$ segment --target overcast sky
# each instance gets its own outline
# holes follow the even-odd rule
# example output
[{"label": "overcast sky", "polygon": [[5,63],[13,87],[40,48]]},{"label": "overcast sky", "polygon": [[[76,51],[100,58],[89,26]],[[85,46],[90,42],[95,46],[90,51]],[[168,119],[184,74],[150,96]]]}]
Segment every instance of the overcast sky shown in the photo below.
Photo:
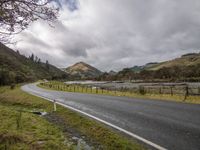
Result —
[{"label": "overcast sky", "polygon": [[125,67],[131,67],[135,65],[142,65],[149,62],[154,62],[172,59],[185,53],[194,52],[199,52],[200,48],[200,0],[79,0],[60,0],[59,4],[61,8],[60,13],[59,20],[54,24],[55,28],[50,27],[48,24],[39,21],[34,23],[26,30],[16,37],[19,41],[14,48],[24,54],[29,55],[33,53],[39,57],[44,61],[47,59],[53,64],[58,67],[66,67],[80,61],[83,61],[96,67],[103,71],[115,70],[119,70]]}]

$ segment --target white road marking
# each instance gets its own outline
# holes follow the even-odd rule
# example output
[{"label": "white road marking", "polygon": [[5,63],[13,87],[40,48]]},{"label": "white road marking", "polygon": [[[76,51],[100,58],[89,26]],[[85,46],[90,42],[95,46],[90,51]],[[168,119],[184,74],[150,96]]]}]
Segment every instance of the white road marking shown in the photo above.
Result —
[{"label": "white road marking", "polygon": [[[148,145],[149,145],[157,149],[158,150],[167,150],[167,149],[161,146],[150,141],[135,134],[124,129],[113,124],[99,118],[87,113],[77,109],[65,104],[59,102],[55,102],[58,104],[70,109],[85,115],[96,120],[101,122],[118,130],[127,134],[132,137],[145,143]],[[29,94],[31,94],[38,97],[48,100],[52,102],[54,101],[46,97],[41,96],[31,93]]]}]

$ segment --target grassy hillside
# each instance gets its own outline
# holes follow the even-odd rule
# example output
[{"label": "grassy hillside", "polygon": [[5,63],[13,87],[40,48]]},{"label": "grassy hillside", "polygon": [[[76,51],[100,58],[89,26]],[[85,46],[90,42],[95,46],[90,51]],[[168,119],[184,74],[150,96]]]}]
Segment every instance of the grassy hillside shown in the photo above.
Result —
[{"label": "grassy hillside", "polygon": [[148,69],[158,65],[158,63],[156,62],[150,62],[152,63],[148,63],[142,66],[135,66],[129,69],[132,71],[138,73],[142,71],[143,70],[148,70]]},{"label": "grassy hillside", "polygon": [[75,79],[86,79],[93,78],[97,77],[102,74],[102,72],[94,67],[87,64],[83,62],[79,62],[65,69],[65,71],[69,74]]},{"label": "grassy hillside", "polygon": [[143,66],[135,66],[131,68],[125,68],[117,73],[116,75],[106,75],[104,74],[97,78],[95,79],[100,80],[106,80],[110,81],[115,80],[120,80],[124,81],[125,80],[134,80],[138,82],[176,82],[185,81],[196,82],[200,82],[200,53],[190,53],[188,54],[183,55],[179,58],[178,58],[164,62],[158,63],[149,63]]},{"label": "grassy hillside", "polygon": [[29,81],[33,81],[39,79],[53,79],[62,78],[66,77],[66,73],[64,72],[52,65],[40,62],[40,59],[34,60],[34,58],[31,59],[19,54],[19,52],[16,52],[2,44],[1,42],[0,44],[0,85],[10,84],[11,83],[15,82],[17,83]]},{"label": "grassy hillside", "polygon": [[199,64],[200,64],[200,54],[198,53],[192,53],[183,55],[179,58],[178,58],[164,62],[159,63],[147,68],[147,70],[158,70],[165,67],[168,68],[176,66],[178,67],[182,67],[195,66]]}]

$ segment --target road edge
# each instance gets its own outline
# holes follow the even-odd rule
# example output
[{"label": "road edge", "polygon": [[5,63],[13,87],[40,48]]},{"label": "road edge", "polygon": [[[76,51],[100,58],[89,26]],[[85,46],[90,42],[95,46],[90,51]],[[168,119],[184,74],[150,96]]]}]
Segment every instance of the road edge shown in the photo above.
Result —
[{"label": "road edge", "polygon": [[[113,124],[99,118],[87,113],[77,109],[65,104],[59,102],[55,102],[58,104],[69,109],[77,112],[89,117],[101,122],[107,125],[124,133],[144,143],[158,150],[167,150],[167,149],[161,146],[146,139],[135,134],[124,129]],[[22,90],[32,95],[39,97],[43,99],[45,99],[52,102],[54,101],[46,97],[42,96],[40,96],[31,92],[27,92],[26,90],[23,90],[23,88],[21,88]]]}]

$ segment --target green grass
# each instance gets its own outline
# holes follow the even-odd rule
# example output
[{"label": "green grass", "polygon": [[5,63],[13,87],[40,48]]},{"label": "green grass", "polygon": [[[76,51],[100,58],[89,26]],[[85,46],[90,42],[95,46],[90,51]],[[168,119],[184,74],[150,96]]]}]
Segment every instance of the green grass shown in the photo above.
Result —
[{"label": "green grass", "polygon": [[19,87],[14,90],[10,90],[9,87],[1,87],[0,90],[0,145],[0,149],[4,150],[16,150],[21,149],[26,150],[35,149],[39,150],[48,149],[55,149],[62,150],[67,149],[64,143],[65,140],[63,134],[60,129],[39,116],[32,114],[31,111],[36,110],[50,110],[50,106],[45,108],[45,104],[39,99],[35,97],[26,94],[20,91]]},{"label": "green grass", "polygon": [[0,149],[35,149],[39,150],[48,149],[56,150],[63,149],[71,149],[72,147],[66,147],[66,141],[68,141],[68,134],[64,131],[62,126],[57,124],[52,124],[42,117],[35,115],[29,112],[35,110],[46,111],[52,114],[61,120],[67,125],[67,128],[72,129],[87,137],[91,143],[96,143],[106,150],[112,150],[119,149],[126,150],[130,149],[139,150],[144,149],[144,147],[138,144],[134,140],[124,136],[110,128],[96,121],[83,116],[77,113],[67,109],[61,106],[57,106],[57,112],[52,113],[53,107],[52,103],[43,99],[30,95],[22,91],[19,86],[12,90],[8,87],[0,87],[0,122],[1,120],[0,129]]},{"label": "green grass", "polygon": [[42,83],[38,84],[38,86],[46,89],[63,91],[72,92],[86,93],[93,94],[101,94],[115,96],[125,96],[135,98],[150,99],[159,100],[163,100],[179,102],[186,103],[200,104],[200,96],[187,96],[186,100],[184,95],[179,95],[173,94],[175,95],[167,94],[140,94],[139,92],[121,91],[112,91],[108,90],[96,89],[89,88],[85,86],[77,85],[67,85],[62,82],[56,81],[50,81],[52,82]]}]

